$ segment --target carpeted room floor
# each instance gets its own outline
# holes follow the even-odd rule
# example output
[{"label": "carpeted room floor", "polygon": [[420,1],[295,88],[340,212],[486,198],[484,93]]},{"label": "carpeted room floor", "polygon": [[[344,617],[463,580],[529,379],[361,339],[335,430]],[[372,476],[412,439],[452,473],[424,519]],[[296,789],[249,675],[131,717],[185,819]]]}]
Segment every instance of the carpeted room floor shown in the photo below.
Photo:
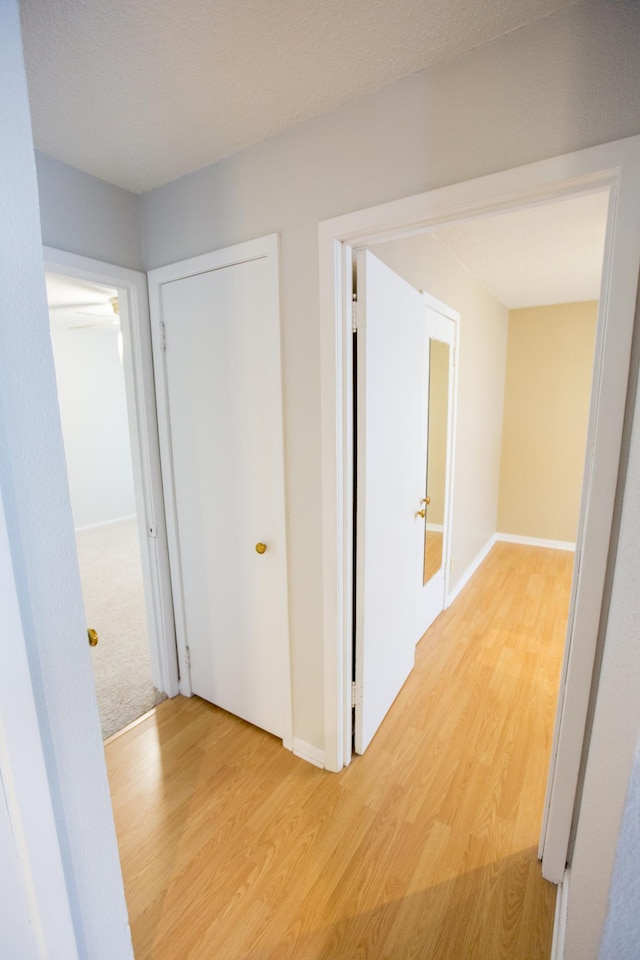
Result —
[{"label": "carpeted room floor", "polygon": [[87,625],[96,629],[99,635],[99,644],[91,652],[103,738],[107,738],[149,710],[166,697],[153,686],[152,681],[139,545],[135,517],[114,523],[78,531],[76,537]]}]

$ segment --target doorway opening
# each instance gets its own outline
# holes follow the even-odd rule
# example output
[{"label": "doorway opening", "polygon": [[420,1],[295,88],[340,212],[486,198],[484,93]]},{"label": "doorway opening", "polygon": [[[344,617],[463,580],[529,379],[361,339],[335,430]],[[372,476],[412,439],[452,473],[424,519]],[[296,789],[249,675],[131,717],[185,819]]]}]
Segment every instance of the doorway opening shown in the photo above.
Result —
[{"label": "doorway opening", "polygon": [[[462,340],[439,331],[414,345],[415,370],[406,361],[400,374],[421,381],[420,403],[428,413],[422,426],[419,417],[394,458],[406,457],[400,475],[413,472],[411,502],[423,542],[420,558],[412,561],[413,599],[417,614],[413,642],[422,636],[434,618],[461,590],[496,540],[575,551],[584,465],[608,198],[606,191],[482,219],[371,246],[373,267],[386,272],[384,279],[415,298],[420,315],[419,291],[427,289],[454,301]],[[377,519],[392,512],[398,491],[385,503],[369,504],[365,477],[361,507]],[[402,309],[394,303],[384,320],[390,340],[403,335]],[[363,415],[354,430],[357,437],[368,430],[366,445],[381,431],[375,411],[369,419]],[[376,303],[363,303],[362,336],[376,335]],[[426,617],[422,597],[435,583],[446,595]],[[389,437],[404,435],[412,415],[410,408],[397,416]],[[371,391],[381,390],[382,376],[373,354]],[[400,515],[385,537],[391,553],[401,548],[393,542],[400,524]],[[387,390],[386,413],[397,400],[399,387]],[[459,431],[452,431],[458,393],[461,402]],[[423,310],[423,325],[434,326],[428,310]],[[432,299],[442,318],[449,308]],[[416,462],[412,455],[416,446],[422,448]],[[363,541],[368,530],[356,526]]]},{"label": "doorway opening", "polygon": [[49,273],[46,277],[52,343],[82,590],[88,627],[96,631],[99,642],[91,655],[103,740],[113,735],[145,713],[167,696],[153,682],[139,532],[147,526],[136,502],[123,363],[124,351],[117,289]]},{"label": "doorway opening", "polygon": [[350,282],[354,249],[404,238],[512,210],[525,209],[580,194],[608,191],[607,224],[595,352],[594,375],[571,602],[542,835],[543,875],[559,883],[564,874],[581,758],[586,736],[586,720],[607,564],[627,383],[637,277],[633,269],[624,269],[626,244],[632,239],[633,223],[626,213],[625,190],[620,171],[636,157],[625,152],[624,146],[611,144],[337,218],[320,225],[320,253],[323,348],[323,393],[327,427],[323,437],[325,536],[325,647],[327,668],[326,713],[327,767],[338,770],[350,760],[350,737],[345,737],[351,692],[343,680],[352,667],[345,657],[345,634],[351,618],[350,546],[352,539],[349,493],[352,479],[349,452],[351,445],[350,356]]},{"label": "doorway opening", "polygon": [[160,469],[145,275],[50,248],[44,248],[52,341],[80,572],[88,628],[95,629],[99,639],[92,658],[103,738],[112,736],[151,709],[159,701],[178,692],[178,673]]},{"label": "doorway opening", "polygon": [[[369,246],[380,266],[392,270],[397,282],[411,285],[415,297],[425,288],[454,303],[460,317],[457,431],[450,442],[457,470],[437,471],[451,478],[446,490],[455,508],[439,532],[453,545],[446,559],[437,551],[439,564],[448,564],[450,576],[444,607],[450,606],[499,540],[518,545],[501,548],[488,561],[494,572],[492,591],[503,592],[504,602],[493,607],[493,628],[503,639],[488,638],[485,605],[476,595],[477,623],[468,614],[470,592],[460,599],[460,623],[450,636],[456,654],[465,635],[471,652],[477,639],[486,664],[491,661],[498,673],[513,671],[513,683],[523,683],[522,664],[531,669],[531,717],[523,713],[522,723],[540,723],[538,698],[543,687],[555,704],[559,679],[558,617],[564,618],[563,636],[566,628],[571,564],[578,534],[608,202],[607,190],[544,205]],[[431,534],[427,520],[430,494],[437,495],[428,463],[443,465],[442,423],[429,415],[429,424],[436,422],[437,437],[420,436],[423,449],[413,481],[412,510],[420,501],[426,505],[413,514],[427,543]],[[422,555],[411,566],[416,619],[411,642],[434,645],[434,657],[444,657],[448,627],[436,622],[433,631],[421,629],[420,599],[425,579]],[[507,636],[508,617],[503,616],[525,579],[532,584],[529,604],[538,609],[534,623],[514,615],[511,636]],[[394,508],[371,496],[364,476],[357,505],[375,518]],[[544,788],[551,740],[547,740],[543,765],[536,746],[536,797]],[[397,517],[384,537],[394,569],[398,568]],[[433,341],[424,352],[421,365],[442,381],[433,364]],[[436,414],[438,392],[423,379],[423,394]],[[387,634],[395,658],[404,625],[398,621],[398,629]],[[367,310],[361,321],[365,339],[375,331],[375,304],[370,324]],[[391,330],[399,330],[402,309],[388,311]],[[487,688],[487,712],[499,712],[500,705]],[[389,434],[398,433],[411,419],[406,410]],[[366,397],[360,399],[356,436],[367,420],[361,410]],[[446,422],[447,397],[439,399],[440,420]],[[365,438],[369,447],[376,430],[375,417]],[[540,235],[553,236],[556,241],[540,248]],[[543,807],[541,794],[532,818],[541,817]],[[355,720],[362,705],[360,690],[355,697]],[[367,659],[367,638],[356,650]],[[403,473],[411,470],[411,443]],[[374,384],[382,380],[373,358]],[[533,595],[544,584],[547,600]],[[562,260],[558,246],[574,254]],[[355,596],[367,588],[355,581]],[[356,520],[358,534],[367,529]],[[431,655],[420,651],[419,663]],[[457,404],[449,403],[452,418]],[[380,582],[391,581],[390,571]],[[355,673],[365,674],[362,663]]]}]

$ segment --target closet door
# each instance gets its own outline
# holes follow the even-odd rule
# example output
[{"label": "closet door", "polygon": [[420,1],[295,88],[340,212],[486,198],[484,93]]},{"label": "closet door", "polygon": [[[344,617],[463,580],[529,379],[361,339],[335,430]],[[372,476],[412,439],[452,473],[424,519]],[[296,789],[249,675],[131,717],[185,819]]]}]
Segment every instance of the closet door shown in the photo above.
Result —
[{"label": "closet door", "polygon": [[189,671],[190,691],[285,740],[290,739],[289,660],[277,238],[270,237],[151,272],[152,312],[164,407],[162,430],[163,466],[172,544],[172,576],[183,673]]}]

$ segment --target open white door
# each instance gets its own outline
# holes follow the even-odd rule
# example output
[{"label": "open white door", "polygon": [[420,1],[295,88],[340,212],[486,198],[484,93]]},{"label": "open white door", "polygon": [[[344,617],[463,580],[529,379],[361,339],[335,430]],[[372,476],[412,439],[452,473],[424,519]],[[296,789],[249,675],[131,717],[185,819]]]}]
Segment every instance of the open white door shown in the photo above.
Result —
[{"label": "open white door", "polygon": [[141,555],[151,666],[154,686],[173,697],[179,690],[173,603],[171,587],[157,428],[157,415],[146,274],[104,262],[44,246],[45,271],[95,286],[115,287],[118,292],[120,326],[123,340],[122,364],[124,372],[129,435]]},{"label": "open white door", "polygon": [[417,638],[416,600],[423,576],[423,521],[418,514],[424,496],[426,364],[427,341],[424,302],[421,294],[368,252],[358,253],[357,416],[356,597],[356,664],[355,751],[363,754],[413,667]]},{"label": "open white door", "polygon": [[438,302],[425,295],[425,320],[428,340],[427,351],[427,387],[425,392],[423,432],[427,439],[423,452],[422,475],[425,479],[424,509],[424,562],[422,583],[418,591],[417,610],[417,641],[422,637],[445,607],[447,580],[446,574],[450,550],[452,472],[454,443],[453,439],[455,394],[455,347],[456,329],[454,321],[431,304]]},{"label": "open white door", "polygon": [[160,422],[172,574],[181,667],[181,692],[196,694],[283,739],[289,747],[291,736],[280,335],[277,237],[269,237],[152,271],[149,276],[159,395],[163,398]]}]

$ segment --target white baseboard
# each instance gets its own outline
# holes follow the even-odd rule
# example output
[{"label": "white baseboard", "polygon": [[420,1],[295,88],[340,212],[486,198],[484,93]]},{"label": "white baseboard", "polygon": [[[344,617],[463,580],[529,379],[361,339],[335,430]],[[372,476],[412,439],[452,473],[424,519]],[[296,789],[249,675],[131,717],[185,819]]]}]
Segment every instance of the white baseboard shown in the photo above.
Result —
[{"label": "white baseboard", "polygon": [[81,532],[87,530],[94,529],[111,525],[136,518],[137,514],[132,514],[96,523],[90,524],[75,528],[75,533]]},{"label": "white baseboard", "polygon": [[496,535],[492,535],[485,545],[472,561],[465,571],[463,575],[454,588],[448,594],[446,601],[446,608],[450,605],[464,588],[487,556],[496,541]]},{"label": "white baseboard", "polygon": [[564,947],[566,928],[566,922],[568,906],[568,901],[570,870],[566,868],[562,882],[558,886],[556,901],[553,936],[550,960],[563,960],[564,954]]},{"label": "white baseboard", "polygon": [[495,533],[495,539],[496,541],[513,543],[559,550],[570,551],[575,552],[576,546],[575,542],[555,540],[532,537],[523,536],[505,533]]},{"label": "white baseboard", "polygon": [[443,524],[431,523],[426,523],[426,530],[436,532],[444,532],[444,528]]},{"label": "white baseboard", "polygon": [[293,751],[294,755],[322,769],[326,767],[324,751],[300,739],[293,737]]}]

